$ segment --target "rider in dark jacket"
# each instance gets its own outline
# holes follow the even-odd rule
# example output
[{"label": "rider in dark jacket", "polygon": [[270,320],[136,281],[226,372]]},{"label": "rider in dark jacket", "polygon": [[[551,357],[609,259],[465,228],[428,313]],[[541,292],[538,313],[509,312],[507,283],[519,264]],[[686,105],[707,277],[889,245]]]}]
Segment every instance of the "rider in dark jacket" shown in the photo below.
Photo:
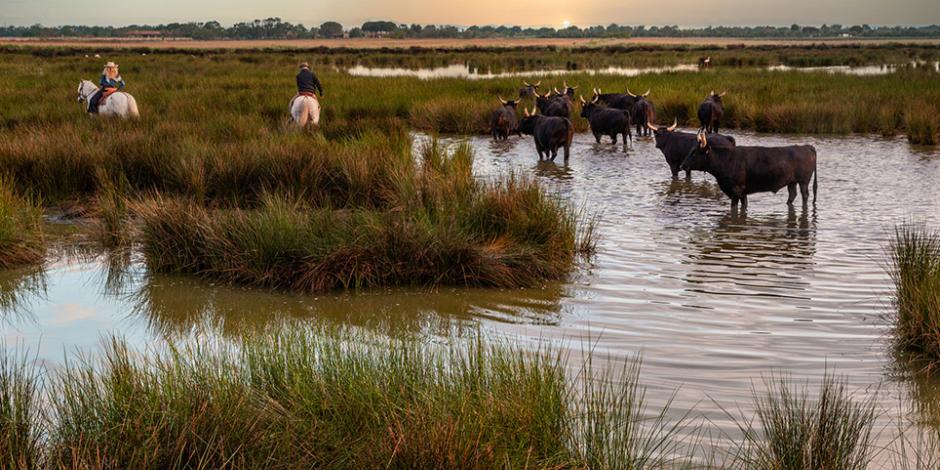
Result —
[{"label": "rider in dark jacket", "polygon": [[305,62],[300,65],[300,70],[296,77],[298,93],[309,93],[318,94],[322,97],[324,94],[322,85],[318,78],[309,68],[309,64]]}]

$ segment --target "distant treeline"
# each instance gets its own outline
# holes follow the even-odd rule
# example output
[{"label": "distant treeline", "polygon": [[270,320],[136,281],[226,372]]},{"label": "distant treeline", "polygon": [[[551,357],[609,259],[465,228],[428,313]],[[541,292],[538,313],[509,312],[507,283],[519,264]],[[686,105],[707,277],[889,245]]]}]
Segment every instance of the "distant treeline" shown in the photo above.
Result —
[{"label": "distant treeline", "polygon": [[462,27],[447,25],[400,24],[389,21],[371,21],[349,29],[336,21],[328,21],[313,27],[283,21],[279,17],[237,23],[227,28],[216,21],[162,24],[158,25],[133,25],[121,27],[105,26],[0,26],[0,37],[97,37],[101,38],[120,37],[177,37],[201,40],[234,39],[285,39],[363,37],[415,38],[589,38],[670,37],[788,38],[883,37],[917,37],[940,38],[940,25],[920,26],[899,26],[841,25],[803,26],[795,24],[788,26],[720,26],[701,28],[681,28],[677,26],[635,26],[612,24],[605,26],[554,28],[525,28],[518,26],[480,26]]}]

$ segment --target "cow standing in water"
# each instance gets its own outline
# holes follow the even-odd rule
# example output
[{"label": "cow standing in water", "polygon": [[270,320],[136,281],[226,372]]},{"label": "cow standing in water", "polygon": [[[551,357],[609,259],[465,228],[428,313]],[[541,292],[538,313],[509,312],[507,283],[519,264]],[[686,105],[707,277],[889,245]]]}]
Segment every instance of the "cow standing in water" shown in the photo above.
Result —
[{"label": "cow standing in water", "polygon": [[810,145],[777,147],[737,146],[732,139],[713,139],[700,132],[697,137],[697,144],[682,164],[682,170],[703,170],[714,176],[720,188],[731,200],[733,210],[737,208],[739,200],[743,211],[747,209],[747,195],[762,192],[776,192],[786,186],[789,192],[788,205],[792,205],[797,195],[797,186],[801,192],[804,207],[808,206],[809,192],[809,182],[813,182],[813,203],[815,204],[818,186],[817,155],[815,148]]},{"label": "cow standing in water", "polygon": [[572,102],[566,95],[560,94],[553,94],[549,92],[543,95],[536,95],[536,107],[543,116],[552,116],[570,119],[571,114]]},{"label": "cow standing in water", "polygon": [[564,117],[538,115],[535,109],[531,112],[525,108],[525,115],[519,124],[519,133],[533,136],[540,162],[544,158],[554,161],[560,148],[564,148],[564,158],[566,164],[569,159],[571,145],[574,133],[574,128],[570,120]]},{"label": "cow standing in water", "polygon": [[650,136],[651,134],[648,124],[655,122],[655,113],[653,103],[646,98],[650,93],[650,89],[644,95],[633,95],[628,88],[627,93],[636,100],[633,107],[633,121],[636,126],[636,132],[638,136]]},{"label": "cow standing in water", "polygon": [[605,107],[599,104],[599,98],[595,97],[591,102],[587,102],[582,96],[580,100],[582,108],[581,117],[586,118],[589,122],[591,130],[598,144],[601,144],[601,137],[606,135],[610,137],[615,145],[618,139],[618,135],[622,135],[624,145],[627,145],[632,140],[630,112],[625,110]]},{"label": "cow standing in water", "polygon": [[518,126],[516,111],[519,101],[508,101],[504,100],[500,97],[498,97],[502,106],[494,112],[491,117],[491,132],[494,140],[507,140],[511,134],[515,132]]},{"label": "cow standing in water", "polygon": [[591,101],[608,106],[606,107],[632,111],[636,99],[625,93],[624,94],[614,93],[603,93],[601,89],[595,88],[593,91],[594,94]]},{"label": "cow standing in water", "polygon": [[[673,125],[669,127],[659,126],[649,123],[648,126],[653,134],[656,146],[663,154],[674,179],[678,179],[681,165],[685,159],[698,143],[697,134],[685,132],[677,132],[678,124],[675,120]],[[685,170],[687,180],[691,178],[691,169]]]},{"label": "cow standing in water", "polygon": [[723,115],[723,109],[722,98],[726,93],[716,94],[713,90],[706,99],[700,106],[698,110],[698,116],[702,131],[706,133],[718,133],[721,119]]}]

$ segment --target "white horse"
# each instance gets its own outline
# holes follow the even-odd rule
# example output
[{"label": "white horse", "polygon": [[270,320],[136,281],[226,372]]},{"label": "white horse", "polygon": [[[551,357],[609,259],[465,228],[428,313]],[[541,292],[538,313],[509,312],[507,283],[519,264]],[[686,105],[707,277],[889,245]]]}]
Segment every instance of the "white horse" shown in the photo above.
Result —
[{"label": "white horse", "polygon": [[[139,113],[136,101],[129,93],[119,91],[110,95],[104,104],[99,104],[98,110],[98,114],[102,116],[116,116],[122,118],[139,118]],[[100,89],[88,80],[82,80],[78,87],[78,101],[88,103],[90,98]],[[89,106],[86,103],[86,112]]]},{"label": "white horse", "polygon": [[300,128],[306,128],[308,124],[312,124],[314,127],[318,127],[320,122],[320,106],[318,101],[315,97],[303,95],[298,95],[293,98],[289,105],[291,117],[292,121],[297,124]]}]

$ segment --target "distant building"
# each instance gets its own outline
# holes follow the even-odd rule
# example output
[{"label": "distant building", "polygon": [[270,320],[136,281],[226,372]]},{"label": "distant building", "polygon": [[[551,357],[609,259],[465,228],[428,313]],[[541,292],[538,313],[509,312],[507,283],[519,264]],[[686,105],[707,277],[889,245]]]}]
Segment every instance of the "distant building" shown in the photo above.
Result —
[{"label": "distant building", "polygon": [[154,30],[132,30],[124,33],[124,36],[128,38],[149,39],[157,39],[162,38],[163,34],[162,32]]},{"label": "distant building", "polygon": [[363,36],[367,38],[387,38],[390,34],[390,32],[386,31],[367,31],[363,33]]}]

